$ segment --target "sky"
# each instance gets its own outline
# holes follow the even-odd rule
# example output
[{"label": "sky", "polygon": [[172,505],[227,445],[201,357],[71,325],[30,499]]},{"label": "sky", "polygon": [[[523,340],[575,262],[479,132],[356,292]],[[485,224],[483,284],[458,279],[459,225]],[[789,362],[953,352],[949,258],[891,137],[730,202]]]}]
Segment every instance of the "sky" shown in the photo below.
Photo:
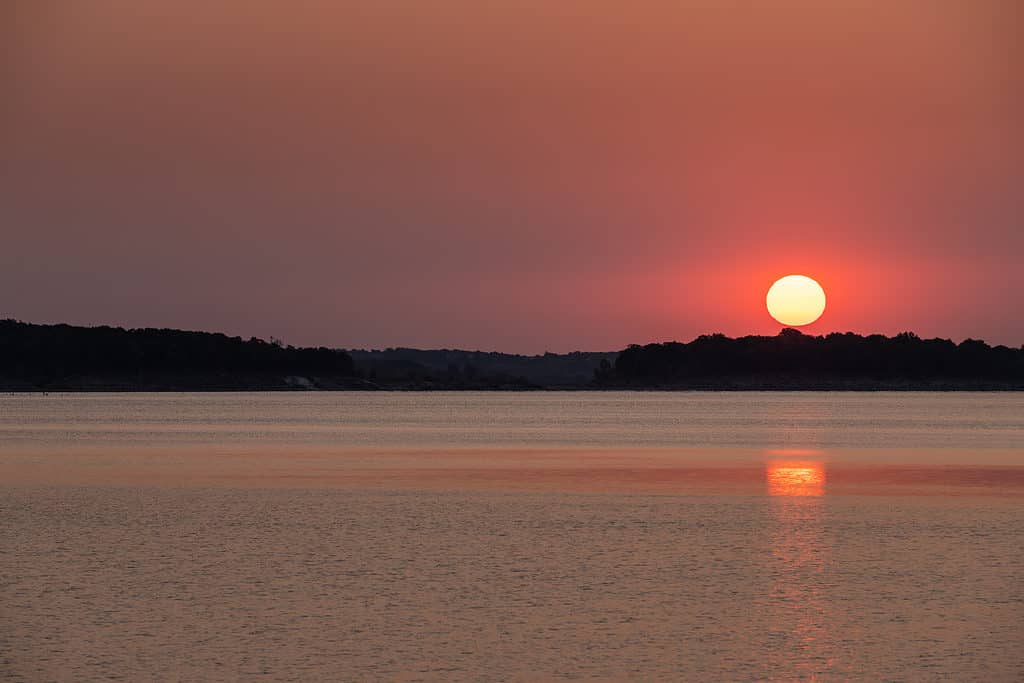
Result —
[{"label": "sky", "polygon": [[828,295],[827,312],[804,332],[915,333],[1020,346],[1024,341],[1024,183],[1022,11],[1018,0],[767,1],[441,0],[207,2],[203,0],[11,0],[0,5],[0,316],[30,321],[198,329],[344,348],[447,347],[527,353],[620,349],[631,343],[690,339],[703,333],[776,334],[781,327],[766,313],[765,292],[776,278],[797,272],[818,279]]}]

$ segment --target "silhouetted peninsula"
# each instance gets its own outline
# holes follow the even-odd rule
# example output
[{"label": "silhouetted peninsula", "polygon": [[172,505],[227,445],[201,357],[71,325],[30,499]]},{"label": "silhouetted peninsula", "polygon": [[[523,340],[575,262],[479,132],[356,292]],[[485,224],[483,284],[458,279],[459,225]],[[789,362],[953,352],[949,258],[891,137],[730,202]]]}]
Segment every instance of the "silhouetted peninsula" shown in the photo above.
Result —
[{"label": "silhouetted peninsula", "polygon": [[325,348],[295,348],[274,340],[244,339],[214,333],[156,329],[38,325],[0,320],[0,391],[167,391],[390,389],[394,390],[571,389],[856,390],[1024,390],[1024,347],[991,346],[971,338],[958,344],[946,339],[922,339],[909,332],[892,337],[846,333],[810,336],[788,328],[776,336],[749,336],[733,339],[720,334],[704,335],[692,341],[631,346],[619,353],[582,352],[528,356],[476,351],[399,349],[347,351]]},{"label": "silhouetted peninsula", "polygon": [[673,342],[630,347],[620,353],[613,366],[600,368],[595,381],[599,386],[626,388],[750,389],[848,389],[871,390],[887,389],[950,390],[1024,389],[1024,348],[992,347],[982,341],[969,339],[957,344],[947,339],[922,339],[908,331],[890,338],[882,335],[861,336],[851,333],[833,333],[826,336],[808,336],[794,329],[783,329],[778,336],[749,336],[733,339],[720,334],[704,335],[688,343]]},{"label": "silhouetted peninsula", "polygon": [[7,390],[133,391],[188,390],[272,390],[320,388],[348,388],[357,383],[351,356],[341,351],[324,348],[296,348],[255,338],[247,340],[222,334],[164,329],[132,329],[29,324],[4,319],[0,324],[0,388]]}]

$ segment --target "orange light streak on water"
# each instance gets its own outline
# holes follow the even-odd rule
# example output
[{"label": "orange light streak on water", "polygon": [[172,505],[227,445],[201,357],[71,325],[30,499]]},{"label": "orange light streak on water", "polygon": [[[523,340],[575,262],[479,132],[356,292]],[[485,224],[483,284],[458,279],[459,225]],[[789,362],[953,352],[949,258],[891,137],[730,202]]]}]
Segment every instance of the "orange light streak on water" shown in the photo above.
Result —
[{"label": "orange light streak on water", "polygon": [[826,479],[824,464],[820,462],[808,461],[800,462],[769,462],[766,466],[766,478],[769,496],[824,496]]}]

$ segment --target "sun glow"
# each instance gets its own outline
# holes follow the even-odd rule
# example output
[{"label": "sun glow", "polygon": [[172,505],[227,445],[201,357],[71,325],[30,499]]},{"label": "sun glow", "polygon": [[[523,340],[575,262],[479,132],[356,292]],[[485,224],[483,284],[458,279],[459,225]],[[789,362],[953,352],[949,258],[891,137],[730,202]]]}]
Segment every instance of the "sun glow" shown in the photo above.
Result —
[{"label": "sun glow", "polygon": [[768,291],[766,300],[768,311],[774,319],[785,325],[800,326],[810,324],[819,318],[825,310],[826,300],[824,290],[814,279],[801,275],[790,275],[777,280]]}]

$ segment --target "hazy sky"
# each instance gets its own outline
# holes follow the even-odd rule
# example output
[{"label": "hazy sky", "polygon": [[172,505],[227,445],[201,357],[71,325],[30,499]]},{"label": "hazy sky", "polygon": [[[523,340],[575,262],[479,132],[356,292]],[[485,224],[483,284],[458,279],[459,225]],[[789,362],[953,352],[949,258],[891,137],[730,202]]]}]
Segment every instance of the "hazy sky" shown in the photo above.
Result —
[{"label": "hazy sky", "polygon": [[1024,342],[1024,168],[1021,10],[1018,0],[821,1],[385,0],[370,1],[8,0],[0,4],[0,314],[30,321],[203,329],[343,347],[458,347],[524,352],[610,349],[719,331],[732,335],[778,332],[763,306],[766,289],[779,276],[799,272],[819,279],[830,299],[825,315],[805,331],[916,332],[924,336],[976,337],[1017,346]]}]

